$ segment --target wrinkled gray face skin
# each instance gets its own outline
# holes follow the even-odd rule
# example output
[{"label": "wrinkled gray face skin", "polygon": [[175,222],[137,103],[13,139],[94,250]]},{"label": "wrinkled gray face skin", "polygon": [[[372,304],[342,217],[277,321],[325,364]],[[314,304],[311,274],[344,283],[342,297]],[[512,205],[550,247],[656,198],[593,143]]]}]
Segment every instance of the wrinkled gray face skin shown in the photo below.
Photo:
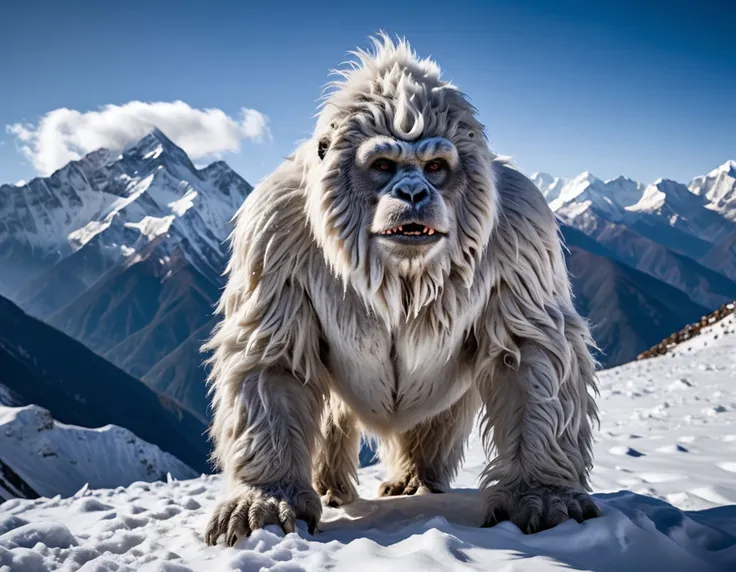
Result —
[{"label": "wrinkled gray face skin", "polygon": [[356,167],[351,174],[351,184],[375,206],[370,224],[370,239],[377,251],[394,262],[432,258],[444,250],[455,231],[454,203],[458,200],[466,181],[455,146],[449,140],[439,137],[426,138],[413,142],[402,141],[387,137],[374,137],[365,141],[358,147],[355,159]]}]

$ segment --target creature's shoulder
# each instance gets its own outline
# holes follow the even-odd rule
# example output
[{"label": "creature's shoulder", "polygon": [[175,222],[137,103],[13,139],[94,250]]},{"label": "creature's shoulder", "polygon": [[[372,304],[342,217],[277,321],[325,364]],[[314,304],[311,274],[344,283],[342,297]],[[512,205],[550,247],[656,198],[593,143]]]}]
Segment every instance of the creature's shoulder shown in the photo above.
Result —
[{"label": "creature's shoulder", "polygon": [[492,241],[504,241],[511,240],[524,242],[529,241],[541,240],[546,243],[556,243],[559,239],[558,233],[559,227],[555,216],[546,201],[542,193],[532,181],[507,161],[498,159],[493,162],[493,168],[498,196],[498,203],[499,215],[497,219],[497,227],[492,236]]},{"label": "creature's shoulder", "polygon": [[308,223],[305,207],[305,195],[302,166],[297,158],[288,158],[273,172],[256,186],[238,211],[235,220],[235,227],[231,237],[231,268],[247,271],[251,279],[287,269],[295,270],[314,243]]},{"label": "creature's shoulder", "polygon": [[297,219],[304,219],[304,201],[303,168],[298,160],[292,156],[284,161],[269,175],[259,183],[248,196],[236,215],[236,232],[253,232],[276,231],[286,223],[290,222],[294,223],[303,221]]},{"label": "creature's shoulder", "polygon": [[486,254],[488,264],[494,271],[495,278],[505,282],[520,295],[531,292],[538,297],[544,292],[565,296],[569,289],[569,282],[564,258],[563,245],[559,224],[541,192],[532,181],[507,162],[493,162],[498,194],[499,215]]}]

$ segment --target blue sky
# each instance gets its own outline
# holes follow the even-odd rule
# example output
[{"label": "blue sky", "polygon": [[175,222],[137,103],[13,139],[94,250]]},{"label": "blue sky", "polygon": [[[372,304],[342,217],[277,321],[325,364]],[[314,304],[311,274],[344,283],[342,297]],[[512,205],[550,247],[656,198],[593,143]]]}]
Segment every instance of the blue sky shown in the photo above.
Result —
[{"label": "blue sky", "polygon": [[[136,120],[131,102],[185,102],[187,119],[176,124],[172,108],[161,108],[182,131],[198,154],[197,163],[205,163],[211,150],[224,151],[221,156],[252,183],[272,170],[313,127],[315,103],[331,69],[339,65],[355,46],[367,46],[367,37],[380,29],[407,37],[419,54],[434,57],[447,77],[468,93],[486,126],[493,150],[513,157],[525,172],[545,171],[568,178],[586,169],[605,179],[623,174],[648,183],[661,176],[686,181],[736,157],[736,43],[733,39],[736,1],[588,1],[384,2],[249,2],[64,2],[1,2],[0,67],[0,183],[32,178],[40,166],[51,170],[66,150],[50,119],[40,129],[39,120],[56,109],[69,109],[58,130],[81,125],[76,150],[124,134]],[[243,128],[240,108],[251,109],[255,123]],[[107,105],[117,106],[107,115],[83,115]],[[20,148],[31,140],[38,144],[27,157]],[[220,116],[196,114],[200,109],[222,109]]]}]

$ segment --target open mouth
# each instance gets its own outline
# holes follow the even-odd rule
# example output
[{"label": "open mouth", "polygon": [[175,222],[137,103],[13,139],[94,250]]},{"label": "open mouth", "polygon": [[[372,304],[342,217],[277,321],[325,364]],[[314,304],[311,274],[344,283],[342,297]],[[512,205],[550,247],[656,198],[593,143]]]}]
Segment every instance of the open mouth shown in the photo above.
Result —
[{"label": "open mouth", "polygon": [[389,239],[396,242],[400,242],[406,244],[423,244],[436,242],[440,240],[444,237],[443,233],[429,226],[417,223],[407,223],[376,233],[376,236]]}]

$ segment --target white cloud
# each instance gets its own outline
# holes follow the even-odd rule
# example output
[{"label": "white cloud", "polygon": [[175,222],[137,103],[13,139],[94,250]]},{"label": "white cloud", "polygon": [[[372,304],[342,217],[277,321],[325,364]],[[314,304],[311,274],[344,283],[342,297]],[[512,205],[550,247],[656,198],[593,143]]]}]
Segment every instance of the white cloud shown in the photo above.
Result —
[{"label": "white cloud", "polygon": [[55,109],[42,116],[37,125],[16,123],[6,126],[6,131],[15,136],[19,148],[41,175],[48,175],[71,160],[78,159],[85,154],[103,147],[113,150],[120,150],[126,145],[139,139],[154,127],[158,127],[194,160],[206,157],[216,157],[225,152],[238,152],[243,139],[259,142],[270,138],[267,117],[254,109],[242,108],[238,118],[231,117],[219,109],[196,109],[181,101],[167,102],[152,102],[132,101],[122,105],[108,105],[97,111],[81,112],[65,108]]}]

